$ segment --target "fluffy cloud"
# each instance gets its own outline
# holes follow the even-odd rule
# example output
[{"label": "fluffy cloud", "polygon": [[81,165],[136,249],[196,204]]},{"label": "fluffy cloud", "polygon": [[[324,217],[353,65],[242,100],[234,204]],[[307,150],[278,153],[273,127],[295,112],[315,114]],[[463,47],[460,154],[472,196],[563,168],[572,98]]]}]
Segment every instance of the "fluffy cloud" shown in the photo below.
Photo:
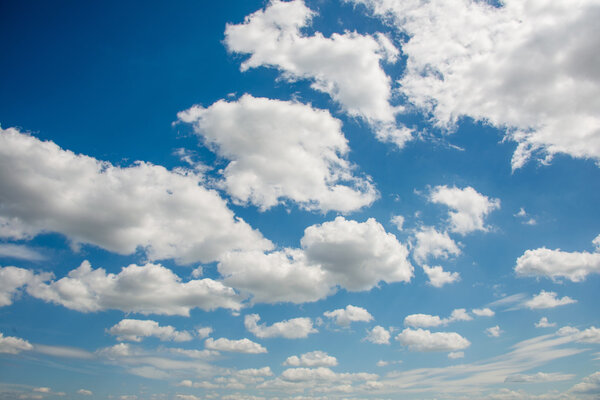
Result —
[{"label": "fluffy cloud", "polygon": [[163,341],[172,341],[179,342],[192,340],[192,336],[189,332],[183,331],[177,331],[173,326],[159,326],[158,322],[151,320],[124,319],[109,329],[108,333],[117,336],[117,340],[122,341],[132,341],[139,342],[145,337],[149,337],[153,336],[158,338]]},{"label": "fluffy cloud", "polygon": [[282,71],[282,77],[287,80],[307,79],[312,80],[312,88],[327,94],[340,104],[345,112],[354,117],[362,118],[374,127],[379,140],[394,143],[400,147],[411,138],[411,132],[405,128],[396,128],[395,115],[400,109],[390,104],[391,92],[391,80],[385,73],[380,65],[382,61],[396,62],[398,51],[387,37],[381,34],[375,36],[361,35],[354,32],[334,33],[328,39],[318,32],[311,36],[304,35],[301,31],[309,25],[314,13],[300,0],[286,2],[272,0],[264,10],[260,10],[246,17],[244,23],[236,25],[227,25],[225,32],[225,43],[230,51],[251,55],[241,66],[242,71],[261,66],[273,67]]},{"label": "fluffy cloud", "polygon": [[326,212],[330,210],[349,212],[370,205],[377,197],[377,193],[369,180],[355,177],[352,173],[353,165],[343,158],[350,150],[341,129],[341,122],[330,115],[328,111],[316,109],[296,102],[275,100],[244,95],[237,101],[228,102],[221,100],[206,108],[196,106],[178,114],[180,120],[194,124],[195,132],[202,136],[206,145],[222,157],[231,161],[223,171],[224,179],[223,186],[237,203],[251,203],[265,210],[289,199],[297,203],[304,209]]},{"label": "fluffy cloud", "polygon": [[429,201],[438,204],[443,204],[453,210],[449,212],[451,232],[452,231],[463,235],[477,230],[486,231],[489,229],[484,225],[484,218],[492,211],[500,208],[500,199],[491,199],[486,196],[479,193],[472,187],[467,187],[463,189],[443,185],[434,187],[429,196]]},{"label": "fluffy cloud", "polygon": [[235,250],[270,249],[273,245],[243,221],[235,216],[218,193],[200,186],[201,177],[188,171],[169,171],[162,167],[142,162],[123,168],[86,156],[63,150],[52,142],[44,142],[10,128],[0,131],[0,192],[4,194],[0,200],[0,237],[17,238],[29,238],[42,232],[51,231],[66,235],[73,244],[89,243],[120,254],[131,254],[142,247],[150,259],[174,258],[182,263],[214,261],[227,251]]},{"label": "fluffy cloud", "polygon": [[337,325],[344,327],[348,327],[353,322],[368,322],[373,320],[373,316],[364,308],[358,307],[351,305],[347,305],[345,309],[338,309],[331,311],[326,311],[323,315],[329,318],[334,320]]},{"label": "fluffy cloud", "polygon": [[377,379],[377,375],[365,373],[337,373],[326,367],[320,367],[316,368],[291,368],[283,371],[280,377],[285,381],[296,382],[318,381],[331,383],[339,381],[366,380],[373,380]]},{"label": "fluffy cloud", "polygon": [[17,354],[23,351],[33,350],[33,346],[27,341],[23,339],[9,336],[5,336],[0,331],[0,353]]},{"label": "fluffy cloud", "polygon": [[404,321],[404,325],[414,327],[431,327],[444,326],[450,323],[458,321],[469,321],[473,318],[467,313],[465,309],[455,309],[448,318],[440,318],[439,316],[435,316],[426,314],[412,314],[405,317]]},{"label": "fluffy cloud", "polygon": [[272,303],[286,301],[298,303],[319,300],[335,292],[337,286],[353,291],[369,290],[382,281],[390,283],[410,280],[413,274],[413,268],[406,258],[408,252],[405,246],[399,242],[393,234],[387,233],[377,221],[370,219],[362,223],[337,216],[335,220],[306,228],[301,243],[302,249],[285,249],[265,254],[260,252],[233,252],[224,256],[218,266],[218,270],[224,277],[224,283],[244,292],[252,294],[254,302],[268,302]]},{"label": "fluffy cloud", "polygon": [[434,227],[421,227],[421,230],[415,234],[416,244],[413,251],[413,257],[420,264],[425,262],[429,257],[446,259],[450,256],[455,256],[461,253],[460,249],[456,243],[449,236],[447,232],[438,232]]},{"label": "fluffy cloud", "polygon": [[517,259],[515,270],[516,276],[524,276],[545,277],[555,280],[559,278],[565,278],[574,282],[579,282],[584,281],[589,274],[596,274],[600,273],[600,252],[591,253],[587,252],[564,252],[559,249],[553,250],[543,247],[532,250],[526,250],[524,254]]},{"label": "fluffy cloud", "polygon": [[485,331],[486,334],[491,337],[499,337],[502,332],[502,331],[498,325],[496,325],[496,326],[488,328]]},{"label": "fluffy cloud", "polygon": [[55,281],[45,282],[39,279],[27,285],[27,292],[34,297],[82,312],[91,312],[109,309],[116,309],[126,312],[136,312],[144,314],[189,315],[190,309],[197,307],[206,310],[212,310],[219,307],[237,310],[241,308],[240,299],[233,289],[211,279],[191,280],[185,283],[169,269],[157,264],[148,264],[141,266],[133,264],[122,269],[118,274],[108,273],[102,268],[93,270],[89,262],[84,261],[79,267],[69,272],[67,276]]},{"label": "fluffy cloud", "polygon": [[400,231],[402,231],[405,220],[405,218],[401,215],[394,215],[390,220],[391,223]]},{"label": "fluffy cloud", "polygon": [[314,351],[308,353],[302,354],[300,357],[296,356],[291,356],[287,358],[283,364],[284,366],[301,367],[307,367],[311,368],[316,367],[327,367],[336,366],[338,363],[336,358],[322,351]]},{"label": "fluffy cloud", "polygon": [[374,327],[370,330],[365,338],[369,342],[377,344],[389,344],[390,336],[391,338],[390,332],[383,327],[378,325]]},{"label": "fluffy cloud", "polygon": [[557,298],[557,293],[553,292],[547,292],[543,290],[540,293],[524,303],[527,308],[534,309],[538,309],[553,308],[559,306],[575,303],[578,301],[566,296],[561,298]]},{"label": "fluffy cloud", "polygon": [[578,342],[600,344],[600,329],[593,326],[582,331],[576,328],[568,326],[565,326],[557,331],[558,336],[566,336]]},{"label": "fluffy cloud", "polygon": [[18,294],[21,287],[32,281],[34,277],[34,273],[28,270],[11,266],[6,267],[0,267],[0,307],[11,305],[14,297]]},{"label": "fluffy cloud", "polygon": [[495,312],[489,308],[484,308],[480,309],[473,309],[472,312],[474,314],[477,316],[484,317],[491,317],[495,315]]},{"label": "fluffy cloud", "polygon": [[452,352],[448,353],[448,358],[451,359],[457,359],[464,358],[464,352],[460,351],[462,352]]},{"label": "fluffy cloud", "polygon": [[579,383],[573,386],[568,392],[583,394],[596,395],[600,394],[600,370],[586,377]]},{"label": "fluffy cloud", "polygon": [[552,327],[556,326],[556,323],[551,323],[549,322],[547,317],[541,317],[540,319],[535,325],[536,328],[541,328]]},{"label": "fluffy cloud", "polygon": [[234,352],[252,354],[267,353],[267,349],[259,344],[252,341],[246,338],[238,340],[231,340],[224,338],[215,339],[209,338],[205,342],[205,347],[210,350],[222,351],[229,352]]},{"label": "fluffy cloud", "polygon": [[311,333],[316,333],[317,331],[313,326],[313,324],[310,318],[295,318],[275,323],[270,326],[263,324],[259,325],[260,316],[256,314],[245,315],[244,324],[247,330],[260,338],[282,337],[290,339],[305,338]]},{"label": "fluffy cloud", "polygon": [[446,284],[452,283],[460,280],[460,274],[457,272],[450,272],[444,271],[441,266],[436,266],[430,267],[427,265],[422,265],[422,267],[429,279],[428,283],[432,286],[439,288],[444,286]]},{"label": "fluffy cloud", "polygon": [[426,352],[441,351],[455,351],[464,349],[470,346],[470,342],[459,334],[454,332],[435,332],[433,333],[428,330],[418,329],[414,330],[410,328],[406,328],[394,338],[403,345],[408,347],[412,351]]},{"label": "fluffy cloud", "polygon": [[430,115],[437,126],[451,131],[459,119],[466,116],[506,130],[506,137],[519,143],[512,159],[512,168],[519,168],[533,155],[552,157],[555,153],[564,153],[574,157],[600,159],[600,118],[597,111],[600,106],[600,70],[595,51],[600,45],[597,24],[600,13],[596,0],[561,0],[553,2],[551,7],[533,0],[505,0],[498,7],[488,2],[472,0],[395,1],[391,0],[350,0],[355,3],[364,3],[375,15],[391,20],[399,30],[410,38],[402,46],[402,51],[407,57],[407,66],[400,81],[401,93],[413,104]]}]

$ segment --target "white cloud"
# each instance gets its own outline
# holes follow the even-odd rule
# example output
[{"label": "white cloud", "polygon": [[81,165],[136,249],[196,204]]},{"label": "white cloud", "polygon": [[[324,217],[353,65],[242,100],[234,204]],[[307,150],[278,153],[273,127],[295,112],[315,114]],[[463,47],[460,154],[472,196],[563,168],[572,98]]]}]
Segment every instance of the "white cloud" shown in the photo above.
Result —
[{"label": "white cloud", "polygon": [[453,283],[460,280],[460,274],[457,272],[452,272],[444,271],[441,266],[436,266],[430,267],[424,264],[422,267],[424,271],[427,275],[429,279],[428,283],[432,286],[439,288],[447,284]]},{"label": "white cloud", "polygon": [[91,359],[95,357],[93,353],[89,352],[89,351],[78,348],[63,346],[52,346],[39,344],[35,344],[33,351],[37,353],[48,355],[55,357],[69,358],[82,359]]},{"label": "white cloud", "polygon": [[197,336],[202,339],[208,337],[213,332],[213,328],[211,327],[201,327],[196,329]]},{"label": "white cloud", "polygon": [[264,338],[281,337],[291,339],[304,338],[308,337],[309,334],[318,332],[313,326],[313,324],[310,318],[295,318],[274,323],[270,326],[263,324],[259,325],[260,316],[256,314],[245,315],[244,324],[247,330],[260,338]]},{"label": "white cloud", "polygon": [[470,342],[459,334],[454,332],[435,332],[433,333],[428,330],[418,329],[414,330],[410,328],[406,328],[394,338],[403,345],[408,347],[412,351],[426,352],[441,351],[455,351],[464,349],[470,346]]},{"label": "white cloud", "polygon": [[535,219],[529,216],[529,215],[525,210],[522,206],[517,214],[513,215],[522,219],[522,223],[528,225],[534,225],[537,223]]},{"label": "white cloud", "polygon": [[34,393],[35,392],[44,393],[50,393],[52,392],[51,388],[47,387],[39,387],[37,388],[33,388]]},{"label": "white cloud", "polygon": [[151,320],[124,319],[109,329],[108,333],[117,336],[117,340],[122,341],[131,341],[140,342],[145,337],[149,337],[153,336],[158,338],[163,341],[174,341],[176,342],[189,341],[193,339],[192,335],[186,331],[178,331],[172,326],[159,326],[158,322]]},{"label": "white cloud", "polygon": [[600,273],[600,252],[591,253],[587,252],[564,252],[559,249],[553,250],[543,247],[532,250],[526,250],[524,254],[517,259],[515,269],[515,273],[519,276],[545,277],[555,280],[561,278],[565,278],[574,282],[579,282],[584,281],[589,274],[596,274]]},{"label": "white cloud", "polygon": [[345,309],[338,309],[331,311],[327,311],[322,314],[328,318],[333,319],[337,325],[344,327],[348,327],[353,322],[368,322],[373,320],[373,316],[364,308],[358,307],[351,305],[347,305]]},{"label": "white cloud", "polygon": [[302,249],[285,249],[266,254],[258,252],[232,252],[223,257],[218,266],[219,271],[224,277],[224,283],[243,292],[253,294],[253,302],[268,302],[272,303],[286,301],[297,303],[319,300],[335,292],[337,286],[353,291],[369,290],[382,281],[389,283],[405,281],[409,282],[413,274],[413,268],[406,258],[408,252],[405,246],[399,242],[393,234],[387,233],[377,221],[370,219],[362,223],[337,216],[335,220],[306,228],[301,243]]},{"label": "white cloud", "polygon": [[413,251],[413,258],[420,264],[424,263],[429,257],[446,259],[450,256],[455,256],[460,255],[461,251],[457,244],[449,236],[447,232],[438,232],[434,227],[421,227],[421,230],[415,234],[416,244]]},{"label": "white cloud", "polygon": [[44,142],[10,128],[0,131],[0,190],[3,194],[0,210],[0,237],[17,238],[30,238],[42,232],[52,231],[66,235],[73,244],[89,243],[120,254],[131,254],[142,248],[151,260],[175,258],[180,264],[197,261],[208,262],[216,260],[225,252],[233,250],[272,249],[272,244],[229,210],[226,203],[215,191],[206,189],[199,184],[202,178],[194,173],[182,170],[171,171],[142,161],[123,168],[86,156],[63,150],[52,142]]},{"label": "white cloud", "polygon": [[390,336],[391,338],[390,332],[383,327],[378,325],[374,327],[370,330],[365,338],[369,342],[377,344],[389,344]]},{"label": "white cloud", "polygon": [[505,136],[519,143],[512,159],[512,168],[520,168],[532,155],[549,156],[559,153],[582,158],[600,159],[600,118],[597,112],[600,106],[600,69],[595,50],[600,47],[600,36],[597,31],[598,9],[596,0],[580,0],[575,3],[569,0],[554,1],[551,6],[531,0],[505,0],[498,7],[488,2],[471,0],[398,1],[390,0],[351,0],[355,3],[365,3],[375,15],[392,20],[398,29],[409,36],[409,40],[402,45],[402,51],[407,57],[407,66],[399,82],[402,94],[413,104],[430,115],[437,126],[451,131],[461,117],[466,116],[507,131]]},{"label": "white cloud", "polygon": [[405,218],[401,215],[396,215],[392,217],[390,221],[399,231],[402,231],[405,220]]},{"label": "white cloud", "polygon": [[379,196],[368,178],[359,178],[353,175],[354,166],[344,157],[350,150],[341,128],[341,122],[331,116],[329,112],[296,102],[266,99],[244,95],[239,100],[229,102],[221,100],[206,108],[195,106],[178,114],[179,120],[194,124],[195,132],[204,139],[204,143],[222,157],[231,161],[223,171],[224,180],[222,185],[235,201],[242,204],[251,203],[265,210],[290,199],[304,209],[325,212],[332,210],[347,212],[356,210],[369,205]]},{"label": "white cloud", "polygon": [[338,360],[334,357],[329,355],[325,352],[319,350],[303,354],[299,357],[297,356],[291,356],[287,358],[283,364],[284,366],[301,367],[329,367],[338,365]]},{"label": "white cloud", "polygon": [[28,283],[30,283],[34,278],[34,273],[28,270],[11,266],[0,267],[0,306],[7,306],[12,304],[14,297],[20,293],[20,289]]},{"label": "white cloud", "polygon": [[489,229],[484,224],[484,218],[492,211],[500,208],[500,199],[491,199],[486,196],[479,193],[472,187],[467,187],[463,189],[441,185],[432,189],[428,200],[437,204],[443,204],[453,210],[449,212],[451,231],[464,235],[474,231],[486,231]]},{"label": "white cloud", "polygon": [[37,251],[29,247],[22,245],[10,244],[4,243],[6,244],[0,244],[0,257],[3,257],[19,259],[33,261],[40,261],[46,259],[43,255]]},{"label": "white cloud", "polygon": [[323,382],[327,384],[331,384],[335,382],[349,382],[353,380],[376,380],[378,375],[366,373],[337,373],[326,367],[318,367],[316,368],[291,368],[283,371],[280,377],[282,380],[292,382]]},{"label": "white cloud", "polygon": [[499,337],[502,332],[503,332],[497,324],[496,326],[488,328],[485,331],[486,334],[491,337]]},{"label": "white cloud", "polygon": [[464,358],[464,352],[460,351],[461,352],[452,352],[448,353],[448,358],[451,359],[457,359]]},{"label": "white cloud", "polygon": [[17,354],[23,351],[28,351],[33,349],[33,346],[27,341],[23,339],[9,336],[5,336],[0,331],[0,353],[13,354]]},{"label": "white cloud", "polygon": [[579,383],[573,386],[568,392],[583,394],[596,395],[600,394],[600,370],[586,377]]},{"label": "white cloud", "polygon": [[593,326],[582,331],[576,328],[567,326],[560,328],[556,333],[561,336],[566,336],[578,342],[600,344],[600,329]]},{"label": "white cloud", "polygon": [[388,361],[380,360],[376,363],[376,366],[380,367],[384,367],[390,364],[389,363]]},{"label": "white cloud", "polygon": [[252,354],[267,353],[267,349],[259,344],[252,341],[246,338],[238,340],[231,340],[224,338],[215,339],[209,338],[205,342],[205,347],[210,350],[215,350],[219,351],[232,352],[245,353]]},{"label": "white cloud", "polygon": [[342,106],[343,111],[354,117],[360,117],[372,125],[379,140],[394,143],[400,147],[412,137],[410,130],[396,127],[395,115],[400,109],[390,104],[391,92],[391,81],[379,64],[384,61],[395,62],[399,54],[388,38],[380,33],[375,36],[361,35],[355,32],[335,33],[328,38],[317,32],[311,36],[304,35],[301,30],[309,25],[314,13],[300,0],[286,2],[272,0],[264,10],[260,10],[246,17],[244,23],[236,25],[228,24],[225,31],[225,43],[229,51],[251,55],[241,66],[242,71],[262,66],[278,68],[282,73],[282,77],[289,81],[304,79],[311,79],[313,89],[326,93]]},{"label": "white cloud", "polygon": [[77,393],[82,395],[89,396],[93,395],[93,392],[89,390],[85,389],[79,389],[77,392]]},{"label": "white cloud", "polygon": [[471,310],[473,314],[477,315],[475,316],[486,317],[491,317],[495,315],[495,312],[489,308],[483,308],[481,309],[473,309]]},{"label": "white cloud", "polygon": [[535,323],[535,327],[538,328],[543,328],[552,327],[556,326],[556,323],[551,323],[549,322],[547,317],[541,317],[539,321],[540,322]]},{"label": "white cloud", "polygon": [[559,306],[575,303],[578,301],[566,296],[561,298],[557,298],[557,293],[553,292],[547,292],[543,290],[540,293],[524,303],[525,306],[531,309],[538,309],[553,308]]},{"label": "white cloud", "polygon": [[91,312],[110,309],[116,309],[126,312],[136,312],[144,314],[189,315],[190,309],[197,307],[206,310],[210,310],[221,307],[236,310],[241,308],[241,300],[233,289],[211,279],[191,280],[185,283],[169,269],[157,264],[148,264],[141,266],[133,264],[123,268],[118,274],[108,273],[102,268],[93,270],[89,262],[84,261],[79,267],[69,272],[66,277],[46,283],[39,279],[27,285],[27,292],[34,297],[82,312]]},{"label": "white cloud", "polygon": [[439,316],[435,316],[427,314],[412,314],[405,317],[404,321],[404,325],[414,327],[430,327],[445,326],[452,322],[461,321],[469,321],[473,318],[467,313],[466,309],[455,309],[448,318],[440,318]]},{"label": "white cloud", "polygon": [[549,373],[540,372],[533,374],[520,374],[510,375],[506,377],[505,382],[510,383],[531,383],[550,382],[568,380],[572,379],[576,375],[569,374],[553,373]]}]

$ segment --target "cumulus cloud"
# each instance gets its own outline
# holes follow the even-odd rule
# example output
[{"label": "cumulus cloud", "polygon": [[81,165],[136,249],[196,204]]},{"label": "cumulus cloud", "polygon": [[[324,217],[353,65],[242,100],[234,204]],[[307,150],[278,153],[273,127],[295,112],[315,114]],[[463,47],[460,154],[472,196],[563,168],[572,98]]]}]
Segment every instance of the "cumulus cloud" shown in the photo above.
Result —
[{"label": "cumulus cloud", "polygon": [[515,270],[517,276],[547,277],[553,280],[564,278],[574,282],[579,282],[584,281],[589,274],[596,274],[600,273],[600,252],[591,253],[587,252],[564,252],[559,249],[553,250],[543,247],[532,250],[526,250],[524,254],[517,259]]},{"label": "cumulus cloud", "polygon": [[457,272],[452,272],[444,271],[441,266],[435,266],[431,267],[425,264],[421,266],[429,279],[428,283],[432,286],[439,288],[447,284],[453,283],[460,280],[460,274]]},{"label": "cumulus cloud", "polygon": [[438,232],[434,227],[422,227],[415,235],[416,243],[413,252],[414,259],[420,264],[424,263],[429,257],[446,259],[450,256],[456,256],[461,253],[460,249],[454,240],[450,238],[447,232]]},{"label": "cumulus cloud", "polygon": [[595,0],[561,0],[553,2],[551,7],[535,1],[507,0],[496,6],[489,2],[472,0],[397,1],[391,0],[349,0],[355,3],[364,3],[373,14],[388,20],[410,39],[401,48],[407,59],[407,65],[400,81],[400,92],[413,104],[431,117],[438,127],[451,132],[461,117],[469,117],[504,130],[507,138],[519,143],[511,161],[513,169],[520,168],[533,156],[540,156],[547,161],[555,154],[561,153],[580,158],[600,159],[600,118],[597,111],[600,106],[600,62],[595,51],[600,45],[597,21],[600,16],[600,8]]},{"label": "cumulus cloud", "polygon": [[108,333],[117,336],[117,340],[122,341],[129,341],[140,342],[145,337],[156,337],[163,341],[174,341],[176,342],[189,341],[193,339],[192,335],[186,331],[177,331],[174,327],[169,325],[160,327],[158,322],[151,320],[124,319],[109,329]]},{"label": "cumulus cloud", "polygon": [[442,351],[440,352],[461,350],[470,346],[470,342],[459,334],[454,332],[430,332],[429,330],[419,329],[414,330],[410,328],[406,328],[394,338],[403,345],[408,347],[412,351],[427,352]]},{"label": "cumulus cloud", "polygon": [[463,235],[475,231],[486,231],[489,229],[484,224],[485,217],[494,210],[500,208],[500,199],[491,199],[486,196],[481,194],[471,187],[467,187],[463,189],[443,185],[434,187],[430,192],[429,199],[433,203],[445,205],[451,209],[449,213],[450,221],[450,230]]},{"label": "cumulus cloud", "polygon": [[592,395],[596,395],[600,394],[600,370],[586,377],[580,382],[573,386],[568,392],[574,393]]},{"label": "cumulus cloud", "polygon": [[209,190],[200,185],[202,177],[192,172],[181,170],[170,171],[160,166],[139,162],[123,168],[83,155],[78,155],[62,149],[52,142],[44,142],[10,127],[0,131],[0,192],[4,193],[0,201],[0,237],[20,239],[32,237],[42,232],[56,232],[66,235],[73,244],[89,243],[120,254],[133,254],[140,247],[151,260],[173,258],[182,263],[215,261],[228,250],[266,250],[272,248],[272,244],[242,220],[236,217],[216,191]]},{"label": "cumulus cloud", "polygon": [[272,0],[264,10],[260,10],[246,17],[244,23],[235,25],[228,24],[225,31],[225,43],[229,51],[251,55],[241,66],[242,71],[262,66],[278,68],[282,73],[282,77],[289,81],[304,79],[311,80],[313,89],[326,93],[335,101],[341,105],[343,110],[351,116],[362,118],[374,128],[378,139],[385,142],[391,142],[400,147],[413,136],[406,127],[397,128],[394,115],[400,110],[390,104],[391,94],[391,80],[380,66],[383,61],[396,62],[399,52],[385,35],[379,34],[375,36],[361,35],[355,32],[335,33],[328,37],[318,32],[311,36],[303,34],[302,29],[308,27],[314,14],[301,0],[285,2]]},{"label": "cumulus cloud", "polygon": [[540,319],[535,325],[536,328],[543,328],[552,327],[556,326],[556,323],[551,323],[549,322],[547,317],[541,317]]},{"label": "cumulus cloud", "polygon": [[552,308],[564,305],[572,304],[578,301],[566,296],[559,298],[557,297],[557,293],[553,292],[549,292],[542,290],[539,294],[528,300],[524,302],[524,306],[531,309],[541,309]]},{"label": "cumulus cloud", "polygon": [[209,338],[205,340],[205,347],[210,350],[222,351],[229,352],[234,352],[252,354],[267,353],[267,349],[259,344],[252,341],[246,338],[238,340],[232,340],[224,338],[215,339]]},{"label": "cumulus cloud", "polygon": [[337,325],[344,327],[348,327],[353,322],[368,322],[373,320],[373,316],[364,308],[358,307],[351,305],[347,305],[345,309],[338,309],[331,311],[326,311],[323,315],[328,318],[333,319]]},{"label": "cumulus cloud", "polygon": [[477,315],[475,316],[487,317],[491,317],[495,315],[495,312],[489,308],[483,308],[481,309],[475,309],[471,310],[473,314]]},{"label": "cumulus cloud", "polygon": [[381,225],[373,219],[362,222],[347,220],[343,217],[338,217],[333,221],[307,227],[301,242],[302,249],[288,248],[270,253],[252,252],[233,252],[224,256],[218,266],[218,270],[224,277],[224,283],[253,296],[253,302],[289,302],[300,303],[319,300],[335,292],[338,286],[351,291],[370,290],[382,281],[389,283],[405,281],[409,282],[413,274],[413,268],[407,259],[408,249],[396,239],[393,234],[387,233]]},{"label": "cumulus cloud", "polygon": [[457,309],[453,310],[450,316],[446,318],[441,318],[437,316],[426,314],[412,314],[405,317],[404,321],[404,325],[414,327],[430,327],[445,326],[452,322],[461,321],[469,321],[473,319],[464,308],[462,309]]},{"label": "cumulus cloud", "polygon": [[328,111],[316,109],[308,105],[290,101],[273,100],[245,95],[238,100],[229,102],[221,100],[208,107],[195,106],[178,114],[180,120],[194,125],[195,132],[203,138],[205,144],[220,156],[231,161],[223,171],[223,186],[236,202],[243,204],[250,203],[266,210],[288,199],[309,210],[350,212],[371,204],[377,197],[377,191],[367,178],[359,178],[353,175],[354,166],[344,158],[350,150],[341,128],[341,121],[332,117]]},{"label": "cumulus cloud", "polygon": [[392,217],[390,221],[399,231],[402,231],[405,220],[405,218],[401,215],[396,215]]},{"label": "cumulus cloud", "polygon": [[320,351],[314,351],[308,353],[302,354],[300,357],[296,356],[291,356],[287,358],[283,364],[284,366],[301,367],[307,367],[311,368],[318,367],[329,367],[338,365],[338,362],[336,358],[327,354],[326,352]]},{"label": "cumulus cloud", "polygon": [[201,327],[196,329],[197,336],[202,339],[208,337],[213,332],[213,328],[211,327]]},{"label": "cumulus cloud", "polygon": [[560,336],[566,336],[578,342],[587,343],[591,343],[600,344],[600,329],[593,326],[582,331],[576,328],[568,326],[560,328],[556,333]]},{"label": "cumulus cloud", "polygon": [[0,331],[0,353],[11,354],[17,354],[23,351],[28,351],[33,349],[33,345],[27,341],[23,339],[9,336],[5,336]]},{"label": "cumulus cloud", "polygon": [[389,344],[390,336],[391,338],[390,332],[383,327],[378,325],[374,327],[370,330],[365,338],[365,340],[375,344]]},{"label": "cumulus cloud", "polygon": [[502,332],[503,332],[497,324],[496,326],[488,328],[485,331],[486,334],[491,337],[499,337]]},{"label": "cumulus cloud", "polygon": [[313,326],[312,320],[309,318],[295,318],[274,323],[270,326],[263,324],[257,324],[261,317],[257,314],[245,315],[244,324],[247,330],[260,338],[264,338],[281,337],[291,339],[304,338],[308,337],[309,334],[318,332]]},{"label": "cumulus cloud", "polygon": [[241,308],[241,300],[234,290],[220,282],[211,279],[191,280],[185,283],[169,269],[157,264],[148,264],[141,266],[133,264],[123,268],[118,274],[108,273],[102,268],[93,269],[88,261],[84,261],[79,267],[69,272],[67,276],[55,281],[45,282],[39,279],[27,285],[27,292],[34,297],[82,312],[91,312],[110,309],[116,309],[126,312],[136,312],[144,314],[189,315],[190,310],[197,307],[207,311],[217,308],[226,308],[236,310]]},{"label": "cumulus cloud", "polygon": [[34,274],[32,271],[11,266],[0,267],[0,306],[7,306],[12,304],[14,297],[20,293],[20,289],[28,283],[30,283],[34,278]]}]

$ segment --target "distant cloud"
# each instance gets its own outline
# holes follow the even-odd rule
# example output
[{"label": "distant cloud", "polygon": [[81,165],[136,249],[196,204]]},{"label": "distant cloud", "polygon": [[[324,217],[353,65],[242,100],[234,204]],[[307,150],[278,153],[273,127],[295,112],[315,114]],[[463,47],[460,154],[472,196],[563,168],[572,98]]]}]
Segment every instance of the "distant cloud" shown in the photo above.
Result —
[{"label": "distant cloud", "polygon": [[410,328],[406,328],[401,333],[397,335],[395,339],[408,348],[413,351],[426,352],[441,351],[441,352],[462,350],[470,346],[471,343],[466,339],[457,333],[453,332],[431,332],[428,330],[418,329],[414,330]]},{"label": "distant cloud", "polygon": [[274,323],[270,326],[263,324],[257,324],[261,317],[257,314],[250,314],[245,316],[244,323],[246,329],[257,337],[262,338],[282,337],[284,338],[291,339],[306,338],[309,334],[318,332],[313,326],[313,324],[310,318],[295,318]]},{"label": "distant cloud", "polygon": [[481,309],[475,309],[471,310],[473,314],[477,315],[475,316],[486,317],[491,317],[495,315],[495,312],[489,308],[483,308]]},{"label": "distant cloud", "polygon": [[369,322],[373,320],[373,316],[364,308],[358,307],[352,305],[348,305],[345,309],[338,309],[331,311],[326,311],[323,315],[328,318],[333,319],[337,325],[344,327],[348,327],[353,322]]},{"label": "distant cloud", "polygon": [[556,326],[556,323],[551,323],[549,322],[547,317],[541,317],[540,319],[535,325],[536,328],[543,328],[552,327]]},{"label": "distant cloud", "polygon": [[215,339],[209,338],[205,342],[205,347],[210,350],[214,350],[228,352],[233,352],[253,354],[267,353],[267,349],[257,343],[253,342],[246,338],[238,340],[231,340],[224,338]]},{"label": "distant cloud", "polygon": [[284,366],[301,367],[307,367],[311,368],[318,367],[330,367],[338,365],[338,362],[336,358],[322,351],[315,351],[303,354],[300,356],[289,356],[283,364]]},{"label": "distant cloud", "polygon": [[149,337],[153,336],[158,338],[163,341],[172,341],[179,342],[192,340],[193,336],[188,331],[178,331],[173,327],[169,325],[160,327],[158,322],[150,320],[124,319],[109,329],[108,333],[117,336],[117,340],[124,341],[130,341],[139,342],[145,337]]},{"label": "distant cloud", "polygon": [[486,334],[491,337],[499,337],[502,332],[503,332],[497,324],[496,326],[488,328],[485,331]]},{"label": "distant cloud", "polygon": [[419,327],[430,327],[445,326],[452,322],[463,321],[469,321],[473,319],[468,313],[465,309],[455,309],[448,318],[441,318],[437,316],[426,314],[412,314],[405,317],[404,322],[404,326]]}]

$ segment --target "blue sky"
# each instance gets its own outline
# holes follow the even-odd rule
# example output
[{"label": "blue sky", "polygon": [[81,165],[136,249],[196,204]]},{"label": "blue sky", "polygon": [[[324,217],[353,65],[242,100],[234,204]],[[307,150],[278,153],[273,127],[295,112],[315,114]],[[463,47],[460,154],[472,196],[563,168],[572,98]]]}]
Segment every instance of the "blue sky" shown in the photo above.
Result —
[{"label": "blue sky", "polygon": [[600,86],[597,19],[600,9],[597,0],[543,2],[507,0],[501,3],[469,0],[395,1],[388,0],[294,1],[177,2],[174,6],[156,2],[53,3],[5,1],[0,10],[0,241],[0,398],[5,399],[374,399],[592,399],[600,395],[600,323],[598,309],[600,261]]}]

